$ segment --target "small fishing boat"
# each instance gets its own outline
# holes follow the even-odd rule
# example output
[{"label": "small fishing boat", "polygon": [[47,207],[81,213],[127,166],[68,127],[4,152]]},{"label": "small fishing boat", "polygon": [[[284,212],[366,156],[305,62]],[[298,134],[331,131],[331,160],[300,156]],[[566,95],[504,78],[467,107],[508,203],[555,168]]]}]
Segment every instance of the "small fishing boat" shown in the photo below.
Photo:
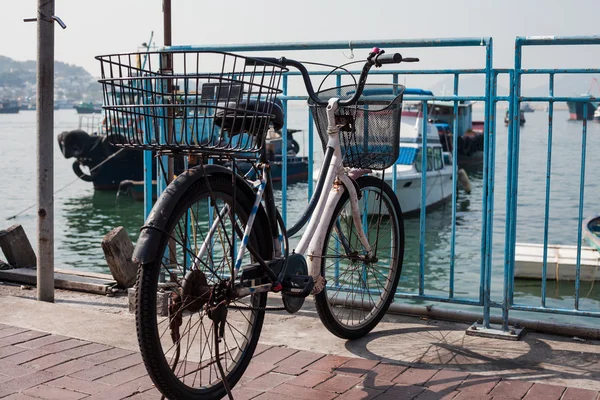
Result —
[{"label": "small fishing boat", "polygon": [[93,103],[89,102],[82,102],[78,105],[73,106],[76,110],[78,114],[93,114],[97,113],[98,114],[102,113],[102,108],[98,105],[94,105]]},{"label": "small fishing boat", "polygon": [[599,251],[600,251],[600,216],[595,216],[585,220],[582,224],[582,232],[586,241],[590,244],[589,245]]},{"label": "small fishing boat", "polygon": [[[434,125],[438,132],[441,145],[444,152],[452,152],[454,120],[457,119],[457,163],[460,168],[472,170],[478,170],[482,168],[483,164],[484,137],[483,135],[484,121],[473,121],[472,116],[472,110],[473,104],[469,101],[459,101],[457,105],[458,111],[458,115],[454,116],[454,102],[448,101],[436,101],[428,102],[428,118]],[[422,102],[412,104],[407,102],[402,112],[402,118],[411,117],[422,117]],[[433,96],[432,92],[420,89],[407,88],[404,96],[413,95]]]},{"label": "small fishing boat", "polygon": [[[526,121],[526,120],[522,110],[521,111],[519,114],[519,125],[523,127]],[[508,126],[510,119],[509,111],[507,108],[504,120],[505,125]]]},{"label": "small fishing boat", "polygon": [[0,102],[0,114],[14,114],[19,112],[20,108],[20,106],[18,102],[13,100],[5,100]]},{"label": "small fishing boat", "polygon": [[[584,94],[581,96],[590,100],[585,102],[579,101],[567,101],[567,105],[569,110],[569,120],[593,120],[595,112],[600,104],[598,101],[592,101],[596,99],[589,94]],[[587,104],[587,110],[584,110],[584,104]]]},{"label": "small fishing boat", "polygon": [[533,112],[536,110],[528,103],[522,103],[520,108],[521,112]]}]

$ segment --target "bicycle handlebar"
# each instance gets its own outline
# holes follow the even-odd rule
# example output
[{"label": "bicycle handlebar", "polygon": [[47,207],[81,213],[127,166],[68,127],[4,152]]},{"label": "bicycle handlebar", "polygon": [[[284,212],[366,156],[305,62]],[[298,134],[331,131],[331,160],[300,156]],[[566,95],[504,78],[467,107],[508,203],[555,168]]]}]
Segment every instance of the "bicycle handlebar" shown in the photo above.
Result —
[{"label": "bicycle handlebar", "polygon": [[[419,58],[403,58],[400,53],[388,54],[378,48],[373,48],[362,69],[358,82],[358,87],[351,99],[338,101],[340,106],[348,106],[356,103],[363,91],[370,68],[374,66],[377,68],[385,64],[397,64],[403,62],[418,62]],[[267,63],[276,64],[284,67],[291,66],[299,70],[303,78],[309,98],[316,104],[324,106],[328,104],[328,101],[320,99],[315,92],[308,72],[306,68],[301,62],[283,57],[279,58],[261,58],[255,58],[257,64],[262,62]]]}]

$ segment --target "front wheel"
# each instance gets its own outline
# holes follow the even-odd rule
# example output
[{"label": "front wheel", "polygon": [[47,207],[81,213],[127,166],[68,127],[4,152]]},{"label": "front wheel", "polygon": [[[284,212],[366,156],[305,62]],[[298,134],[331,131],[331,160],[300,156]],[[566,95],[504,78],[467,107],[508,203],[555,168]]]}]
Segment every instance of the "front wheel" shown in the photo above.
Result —
[{"label": "front wheel", "polygon": [[357,339],[369,333],[383,317],[393,299],[400,278],[404,251],[404,228],[399,202],[391,187],[379,178],[364,176],[357,180],[359,188],[359,207],[363,228],[372,250],[372,257],[368,257],[366,252],[359,239],[353,220],[349,196],[347,191],[340,197],[330,221],[321,254],[322,259],[321,272],[327,282],[326,288],[315,296],[315,305],[321,320],[330,332],[339,337],[347,339]]}]

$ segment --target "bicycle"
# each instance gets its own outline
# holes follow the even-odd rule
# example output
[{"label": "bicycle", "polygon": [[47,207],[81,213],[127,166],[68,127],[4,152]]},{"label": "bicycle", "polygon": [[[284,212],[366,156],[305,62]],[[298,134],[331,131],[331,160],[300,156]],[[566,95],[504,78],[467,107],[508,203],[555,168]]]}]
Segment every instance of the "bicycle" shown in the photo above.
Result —
[{"label": "bicycle", "polygon": [[[283,58],[250,58],[228,53],[193,51],[155,53],[161,72],[154,72],[150,56],[147,69],[140,68],[134,54],[100,56],[107,119],[143,121],[144,130],[121,128],[114,131],[114,145],[156,151],[160,154],[194,154],[201,162],[176,178],[158,199],[141,231],[133,257],[140,265],[136,293],[136,324],[141,353],[149,374],[158,389],[169,398],[220,398],[231,394],[231,388],[239,381],[254,353],[262,327],[269,292],[281,293],[285,310],[296,313],[312,292],[319,317],[330,332],[341,338],[356,339],[369,333],[383,317],[394,297],[401,272],[404,248],[404,227],[398,198],[384,180],[367,174],[373,170],[385,170],[398,159],[403,85],[366,85],[370,67],[416,60],[374,48],[365,62],[358,83],[315,92],[307,70],[301,62]],[[290,67],[300,70],[324,150],[324,159],[315,192],[302,218],[288,231],[275,204],[268,159],[264,144],[268,129],[280,129],[283,124],[282,104],[276,99],[282,74]],[[234,172],[237,160],[251,161],[256,179],[252,180]],[[290,249],[288,239],[309,223],[296,249]],[[185,66],[182,74],[171,69],[178,59]],[[201,59],[213,58],[206,70],[199,67]],[[136,99],[132,104],[122,104],[122,98]],[[227,159],[230,169],[217,162]],[[221,71],[205,72],[220,65]],[[157,304],[157,291],[164,304]]]}]

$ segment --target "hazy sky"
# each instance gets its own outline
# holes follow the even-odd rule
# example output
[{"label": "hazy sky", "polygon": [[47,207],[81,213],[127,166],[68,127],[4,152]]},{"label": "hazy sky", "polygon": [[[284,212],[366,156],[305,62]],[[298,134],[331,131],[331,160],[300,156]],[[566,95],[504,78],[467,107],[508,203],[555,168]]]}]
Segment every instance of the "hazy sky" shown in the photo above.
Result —
[{"label": "hazy sky", "polygon": [[[494,37],[494,66],[499,67],[513,66],[514,36],[537,35],[600,35],[600,0],[512,0],[496,1],[436,0],[422,1],[306,0],[296,1],[238,0],[216,1],[192,0],[172,0],[173,18],[173,44],[186,44],[331,41],[335,40],[427,38],[436,37]],[[69,26],[65,31],[56,26],[56,59],[83,66],[95,76],[99,75],[98,63],[93,57],[99,54],[135,51],[142,42],[146,42],[153,30],[156,44],[162,45],[162,0],[56,0],[56,14]],[[0,26],[0,54],[19,60],[36,59],[36,23],[23,23],[23,18],[36,16],[37,0],[0,0],[2,19]],[[526,62],[536,66],[571,67],[577,66],[600,67],[600,46],[567,50],[545,48],[529,52]],[[416,55],[422,58],[421,68],[482,67],[484,61],[482,49],[467,50],[447,49],[434,51],[408,50],[400,51],[406,56]],[[330,51],[326,54],[309,57],[315,59],[322,57],[333,62],[346,60],[340,51]]]}]

